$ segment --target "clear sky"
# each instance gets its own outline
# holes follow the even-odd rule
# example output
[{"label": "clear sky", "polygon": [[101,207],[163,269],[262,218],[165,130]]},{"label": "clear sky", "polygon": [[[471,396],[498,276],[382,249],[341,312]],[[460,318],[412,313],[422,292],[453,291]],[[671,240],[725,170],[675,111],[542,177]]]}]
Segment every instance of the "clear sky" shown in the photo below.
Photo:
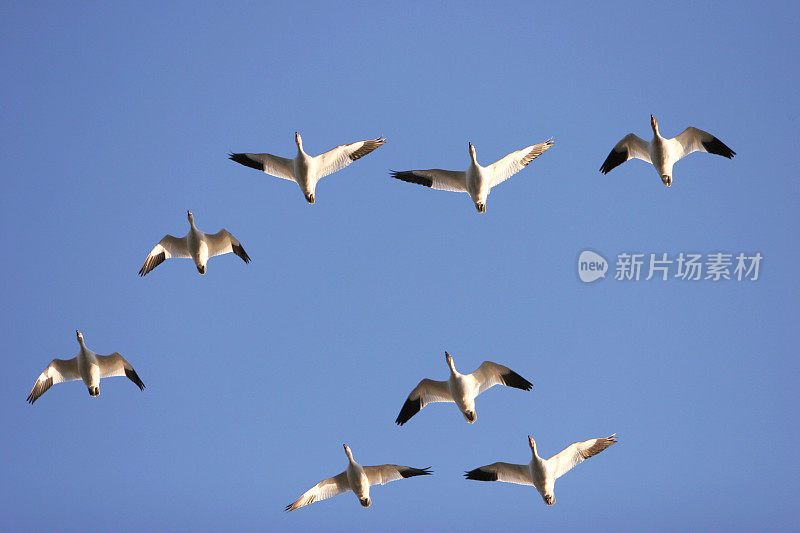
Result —
[{"label": "clear sky", "polygon": [[[670,3],[655,9],[640,3],[533,4],[528,2],[420,3],[46,3],[5,3],[0,16],[2,221],[5,342],[0,407],[4,430],[0,446],[0,529],[5,531],[432,530],[478,530],[501,526],[555,530],[778,530],[796,527],[798,412],[798,126],[798,4]],[[762,253],[758,281],[579,281],[575,262],[582,249],[596,250],[613,264],[618,253]],[[467,424],[452,404],[430,405],[401,429],[392,423],[409,392],[421,378],[446,379],[445,349],[465,373],[487,359],[510,366],[535,384],[532,392],[494,388],[479,399],[477,423]],[[469,140],[484,164],[553,135],[556,146],[492,192],[486,214],[478,214],[468,197],[392,180],[388,169],[467,168]],[[547,457],[573,441],[616,433],[621,441],[557,481],[555,507],[546,507],[533,487],[465,481],[461,472],[496,461],[529,462],[528,434]],[[295,130],[313,154],[353,141],[386,135],[388,144],[318,184],[316,205],[307,205],[298,187],[227,160],[228,151],[295,155]],[[712,132],[738,153],[733,160],[697,153],[677,163],[669,190],[646,163],[631,160],[604,177],[597,171],[614,143],[631,131],[649,140],[651,112],[670,138],[690,125]],[[24,399],[49,360],[77,354],[76,328],[101,355],[119,351],[134,365],[147,387],[143,393],[123,377],[105,380],[95,400],[80,382],[56,385],[31,408]],[[344,442],[363,464],[393,463],[432,468],[436,474],[375,487],[367,510],[350,493],[284,515],[283,507],[320,480],[345,469]],[[189,208],[203,231],[230,230],[253,258],[248,266],[232,255],[212,259],[204,277],[186,260],[167,261],[143,279],[136,275],[148,252],[166,234],[185,235]]]}]

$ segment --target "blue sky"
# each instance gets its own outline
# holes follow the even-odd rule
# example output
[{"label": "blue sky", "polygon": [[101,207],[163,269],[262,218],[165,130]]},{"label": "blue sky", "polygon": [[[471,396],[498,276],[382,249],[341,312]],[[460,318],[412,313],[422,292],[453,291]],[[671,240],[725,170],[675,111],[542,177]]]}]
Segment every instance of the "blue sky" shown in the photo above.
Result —
[{"label": "blue sky", "polygon": [[[4,140],[0,145],[4,193],[1,197],[6,367],[0,379],[2,530],[34,530],[418,530],[510,528],[652,530],[778,530],[796,527],[798,410],[797,314],[798,96],[797,4],[784,1],[750,8],[728,3],[535,5],[509,2],[449,4],[175,4],[6,4],[0,22]],[[617,253],[760,252],[764,258],[757,282],[579,282],[575,259],[588,248],[613,261]],[[401,429],[392,423],[409,392],[421,378],[446,379],[445,349],[467,373],[487,359],[506,364],[534,383],[533,392],[493,389],[479,399],[477,424],[468,425],[452,405],[430,405]],[[544,456],[571,442],[614,432],[621,442],[558,480],[555,507],[546,507],[532,487],[464,481],[461,472],[496,461],[528,462],[527,434],[534,435]],[[469,140],[484,164],[553,135],[556,146],[494,191],[482,216],[465,195],[430,190],[388,178],[388,169],[467,168]],[[230,150],[293,156],[296,130],[311,154],[357,140],[386,135],[388,144],[319,184],[316,205],[307,206],[297,185],[258,173],[227,160]],[[712,132],[738,153],[733,160],[697,153],[677,163],[669,190],[647,164],[633,160],[604,177],[597,170],[614,144],[629,131],[649,139],[651,112],[669,137],[692,125]],[[108,379],[95,400],[79,382],[55,386],[31,408],[23,400],[48,361],[77,354],[76,328],[97,353],[122,352],[148,386],[143,393],[125,379]],[[284,515],[283,507],[316,482],[345,469],[344,442],[363,464],[395,463],[434,468],[435,475],[376,487],[368,510],[348,494]],[[135,273],[163,234],[185,235],[187,208],[205,232],[228,228],[254,259],[248,266],[232,255],[212,259],[204,277],[187,261],[166,262],[142,280]]]}]

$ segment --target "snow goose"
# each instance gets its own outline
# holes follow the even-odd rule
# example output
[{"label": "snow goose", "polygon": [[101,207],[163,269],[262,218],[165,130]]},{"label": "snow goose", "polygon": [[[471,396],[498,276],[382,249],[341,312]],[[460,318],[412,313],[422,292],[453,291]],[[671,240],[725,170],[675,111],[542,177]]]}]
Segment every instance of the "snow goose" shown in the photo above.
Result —
[{"label": "snow goose", "polygon": [[431,474],[430,467],[421,469],[391,464],[375,466],[363,466],[355,461],[351,449],[345,443],[344,450],[349,460],[347,468],[344,472],[320,482],[304,493],[292,503],[286,506],[285,511],[291,511],[318,501],[333,497],[348,491],[353,491],[363,507],[371,506],[370,491],[370,485],[383,484],[400,479]]},{"label": "snow goose", "polygon": [[672,174],[673,165],[682,158],[696,151],[700,151],[723,156],[730,159],[735,155],[734,151],[710,133],[693,127],[688,127],[677,137],[669,139],[665,138],[660,135],[656,118],[651,114],[651,125],[654,134],[653,140],[649,143],[632,133],[625,136],[611,151],[599,170],[605,174],[625,162],[633,158],[637,158],[652,164],[666,186],[670,187],[673,181]]},{"label": "snow goose", "polygon": [[529,465],[522,465],[498,462],[469,471],[465,473],[466,479],[484,481],[500,481],[524,485],[532,485],[538,490],[547,506],[555,504],[554,487],[555,480],[585,460],[601,452],[618,441],[615,433],[610,436],[603,438],[597,438],[571,444],[559,453],[546,460],[539,457],[534,439],[530,435],[528,438],[533,457]]},{"label": "snow goose", "polygon": [[412,390],[402,408],[395,422],[402,426],[425,406],[430,403],[439,402],[455,402],[467,421],[472,424],[476,421],[475,398],[483,392],[496,385],[504,385],[528,391],[532,388],[532,384],[515,372],[504,366],[486,360],[471,374],[460,374],[455,368],[453,358],[449,353],[445,352],[446,361],[450,369],[450,378],[446,381],[437,381],[429,379],[424,379]]},{"label": "snow goose", "polygon": [[145,386],[132,366],[126,359],[116,352],[106,356],[97,354],[86,347],[82,333],[76,330],[77,339],[80,346],[77,356],[67,360],[59,359],[53,359],[46,369],[41,373],[27,398],[28,403],[32,404],[49,389],[52,385],[68,381],[83,380],[88,388],[89,394],[93,397],[99,396],[100,392],[99,384],[101,378],[117,376],[126,376],[143,391]]},{"label": "snow goose", "polygon": [[313,157],[307,154],[304,150],[301,135],[296,132],[295,139],[298,149],[298,153],[294,159],[283,158],[266,153],[229,153],[229,159],[246,166],[259,170],[276,177],[296,182],[300,187],[309,205],[315,203],[315,188],[320,179],[347,166],[358,159],[366,155],[385,144],[385,138],[376,138],[338,146],[329,151]]},{"label": "snow goose", "polygon": [[187,235],[181,238],[167,235],[155,246],[149,254],[139,272],[139,276],[144,276],[162,263],[165,259],[174,258],[191,258],[194,262],[199,273],[205,275],[208,258],[233,252],[246,263],[250,263],[250,258],[247,254],[238,240],[225,229],[213,234],[207,234],[196,228],[192,212],[187,210],[187,215],[190,225],[190,229]]},{"label": "snow goose", "polygon": [[478,211],[482,213],[486,211],[487,197],[494,186],[498,185],[518,172],[550,148],[555,143],[552,138],[541,143],[527,147],[511,153],[487,167],[483,167],[477,161],[475,146],[470,141],[468,145],[471,162],[469,168],[465,171],[452,171],[437,169],[402,171],[391,171],[391,177],[407,182],[413,183],[439,190],[468,193],[473,201]]}]

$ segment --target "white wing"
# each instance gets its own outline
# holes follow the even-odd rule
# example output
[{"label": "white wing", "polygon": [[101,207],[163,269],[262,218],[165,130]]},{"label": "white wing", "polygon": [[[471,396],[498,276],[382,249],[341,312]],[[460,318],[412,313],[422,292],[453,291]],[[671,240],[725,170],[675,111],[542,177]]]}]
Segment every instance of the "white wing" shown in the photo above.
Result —
[{"label": "white wing", "polygon": [[369,481],[370,485],[383,484],[400,479],[423,475],[431,475],[430,467],[420,469],[404,466],[389,464],[376,466],[364,466],[364,471]]},{"label": "white wing", "polygon": [[465,473],[466,479],[484,481],[499,481],[525,485],[534,485],[530,475],[530,469],[528,465],[511,464],[502,462],[497,462],[492,464],[480,467]]},{"label": "white wing", "polygon": [[678,145],[677,153],[679,154],[679,159],[696,151],[701,151],[722,156],[727,158],[731,158],[736,154],[728,146],[711,134],[702,130],[692,127],[687,127],[681,134],[670,140]]},{"label": "white wing", "polygon": [[107,356],[97,355],[99,366],[100,378],[120,376],[126,376],[142,390],[146,387],[139,377],[132,365],[122,356],[117,351]]},{"label": "white wing", "polygon": [[491,188],[503,182],[521,170],[546,151],[555,143],[552,138],[541,143],[513,152],[487,167],[487,169],[491,174]]},{"label": "white wing", "polygon": [[560,477],[577,465],[589,458],[601,452],[618,441],[615,433],[610,436],[603,438],[598,438],[572,444],[556,455],[547,460],[548,468],[556,479]]},{"label": "white wing", "polygon": [[296,500],[292,503],[286,506],[285,511],[291,511],[318,501],[326,499],[341,494],[350,490],[350,486],[347,477],[346,471],[333,477],[323,480],[304,493]]},{"label": "white wing", "polygon": [[205,238],[209,248],[209,252],[210,256],[216,256],[233,252],[242,259],[245,263],[249,263],[250,259],[239,241],[224,228],[215,234],[206,234]]},{"label": "white wing", "polygon": [[276,177],[292,181],[296,181],[294,175],[294,167],[293,160],[280,157],[265,153],[230,153],[229,159],[246,166],[259,170]]},{"label": "white wing", "polygon": [[370,153],[385,143],[385,138],[376,138],[376,139],[361,141],[346,145],[341,145],[329,151],[314,157],[314,160],[318,179],[322,178],[347,166],[356,160]]},{"label": "white wing", "polygon": [[607,157],[600,169],[602,173],[606,174],[618,166],[632,158],[637,158],[652,164],[649,152],[650,144],[631,132],[617,143]]},{"label": "white wing", "polygon": [[400,412],[396,420],[396,424],[403,425],[426,405],[430,403],[441,402],[452,402],[454,401],[450,393],[448,382],[423,379],[412,391],[409,395]]},{"label": "white wing", "polygon": [[530,382],[515,372],[502,365],[488,361],[484,361],[477,370],[470,374],[476,381],[478,388],[477,396],[495,385],[504,385],[528,391],[533,387]]},{"label": "white wing", "polygon": [[466,172],[460,171],[452,171],[437,169],[430,169],[426,170],[396,171],[391,171],[391,176],[396,179],[421,185],[438,190],[457,192],[467,192],[466,183]]},{"label": "white wing", "polygon": [[191,257],[188,248],[188,242],[187,237],[179,238],[167,234],[150,252],[139,272],[139,276],[144,276],[165,260],[171,258],[187,258]]},{"label": "white wing", "polygon": [[32,389],[27,397],[27,401],[32,404],[53,385],[63,382],[77,380],[81,379],[77,363],[77,357],[67,360],[57,359],[53,359],[46,369],[41,373]]}]

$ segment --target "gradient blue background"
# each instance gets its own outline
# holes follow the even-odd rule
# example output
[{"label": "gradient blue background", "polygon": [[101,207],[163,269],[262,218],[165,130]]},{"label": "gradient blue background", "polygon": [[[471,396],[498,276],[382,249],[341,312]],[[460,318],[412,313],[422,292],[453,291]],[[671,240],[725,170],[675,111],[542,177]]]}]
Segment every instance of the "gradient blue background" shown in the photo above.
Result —
[{"label": "gradient blue background", "polygon": [[[798,354],[798,74],[797,3],[787,1],[747,8],[727,2],[674,4],[658,8],[615,2],[557,5],[505,2],[454,4],[212,4],[154,2],[140,5],[5,3],[0,18],[2,217],[5,367],[1,377],[0,529],[7,531],[412,530],[530,529],[713,530],[789,529],[797,526]],[[761,252],[764,258],[758,282],[579,282],[576,256],[589,247],[612,260],[618,252]],[[431,405],[402,429],[392,423],[409,392],[421,378],[446,379],[445,348],[465,373],[486,359],[506,364],[534,382],[533,392],[493,389],[479,399],[477,424],[468,425],[452,405]],[[552,135],[556,146],[491,194],[486,215],[479,215],[466,195],[435,191],[389,179],[388,169],[467,168],[469,139],[483,164]],[[293,132],[302,132],[309,153],[383,134],[389,144],[320,183],[315,206],[307,206],[297,186],[227,161],[229,150],[294,155]],[[462,471],[496,461],[528,462],[527,434],[533,434],[545,456],[576,440],[614,433],[621,442],[558,480],[555,507],[547,508],[532,487],[464,481]],[[652,168],[633,160],[603,177],[597,170],[614,144],[629,131],[649,139],[651,112],[669,137],[692,124],[715,134],[738,153],[733,160],[698,153],[676,164],[673,188],[665,188]],[[89,348],[103,354],[119,351],[133,363],[148,388],[142,393],[124,378],[103,381],[101,398],[91,399],[80,382],[55,386],[31,408],[23,399],[50,359],[76,355],[75,328],[84,331]],[[349,443],[362,464],[432,465],[436,475],[377,487],[367,511],[349,494],[285,515],[281,509],[309,487],[347,466],[341,443]],[[163,234],[185,235],[189,208],[204,231],[231,230],[254,260],[248,266],[232,255],[213,259],[204,277],[187,260],[166,262],[142,280],[135,273]]]}]

